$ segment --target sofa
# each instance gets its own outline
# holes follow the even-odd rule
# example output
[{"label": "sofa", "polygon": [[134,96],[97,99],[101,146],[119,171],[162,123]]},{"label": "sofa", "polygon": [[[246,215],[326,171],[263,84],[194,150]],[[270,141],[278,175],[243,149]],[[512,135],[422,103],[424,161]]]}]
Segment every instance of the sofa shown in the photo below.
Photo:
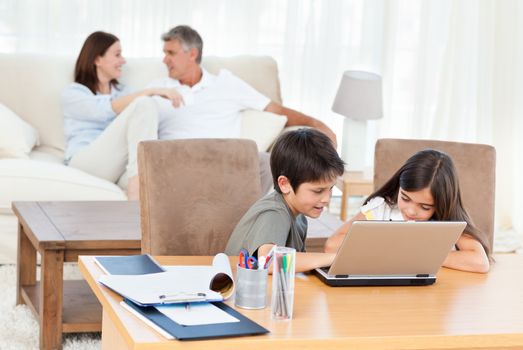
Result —
[{"label": "sofa", "polygon": [[[24,54],[0,54],[0,160],[0,264],[16,262],[17,222],[11,210],[11,202],[16,201],[109,200],[126,200],[125,192],[115,184],[73,168],[63,165],[65,140],[63,130],[63,120],[60,103],[60,92],[72,79],[75,57],[43,56]],[[243,79],[272,100],[281,103],[281,98],[277,64],[272,58],[259,56],[238,56],[234,57],[205,57],[202,64],[209,71],[215,73],[222,68],[228,69]],[[260,152],[267,150],[284,127],[287,118],[264,112],[246,110],[242,112],[242,138],[254,139]],[[136,58],[127,60],[122,76],[121,82],[135,89],[143,88],[148,82],[166,75],[166,70],[160,58]]]}]

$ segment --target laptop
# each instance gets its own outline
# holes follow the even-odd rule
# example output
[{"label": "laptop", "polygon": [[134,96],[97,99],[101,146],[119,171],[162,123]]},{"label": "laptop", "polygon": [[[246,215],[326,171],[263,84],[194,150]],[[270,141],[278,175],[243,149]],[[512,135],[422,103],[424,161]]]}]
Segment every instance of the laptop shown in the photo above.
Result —
[{"label": "laptop", "polygon": [[409,286],[430,285],[436,282],[436,273],[466,227],[466,222],[425,221],[421,222],[407,221],[355,221],[352,225],[330,267],[316,269],[315,272],[322,281],[331,286]]}]

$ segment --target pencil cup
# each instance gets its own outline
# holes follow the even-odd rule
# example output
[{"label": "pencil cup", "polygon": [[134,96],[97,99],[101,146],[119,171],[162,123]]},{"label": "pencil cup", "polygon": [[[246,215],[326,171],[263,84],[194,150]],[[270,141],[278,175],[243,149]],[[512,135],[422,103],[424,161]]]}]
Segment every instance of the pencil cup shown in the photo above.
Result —
[{"label": "pencil cup", "polygon": [[284,320],[288,320],[292,318],[294,295],[295,262],[296,250],[292,248],[282,247],[277,247],[274,252],[273,272],[272,283],[272,291],[271,314],[274,319]]},{"label": "pencil cup", "polygon": [[267,287],[268,269],[248,269],[238,266],[237,271],[236,289],[235,298],[235,305],[241,308],[250,309],[261,309],[266,307],[266,295]]}]

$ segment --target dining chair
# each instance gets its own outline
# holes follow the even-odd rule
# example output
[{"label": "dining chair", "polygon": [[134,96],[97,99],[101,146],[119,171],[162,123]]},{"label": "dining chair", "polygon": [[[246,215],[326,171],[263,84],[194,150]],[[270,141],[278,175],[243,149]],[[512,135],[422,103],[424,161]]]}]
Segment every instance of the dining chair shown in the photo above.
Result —
[{"label": "dining chair", "polygon": [[252,204],[261,196],[258,154],[256,145],[253,141],[242,139],[189,139],[185,140],[143,141],[138,145],[138,162],[140,185],[140,209],[142,236],[141,246],[142,252],[154,255],[214,255],[224,250],[231,233],[237,223]]}]

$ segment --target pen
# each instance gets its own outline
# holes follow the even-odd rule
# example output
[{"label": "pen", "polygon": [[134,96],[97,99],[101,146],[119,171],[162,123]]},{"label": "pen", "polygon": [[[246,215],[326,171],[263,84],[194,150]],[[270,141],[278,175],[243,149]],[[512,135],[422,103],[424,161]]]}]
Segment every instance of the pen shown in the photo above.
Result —
[{"label": "pen", "polygon": [[276,245],[274,245],[271,249],[267,255],[264,266],[264,269],[267,269],[272,261],[274,255],[274,251],[276,247]]}]

